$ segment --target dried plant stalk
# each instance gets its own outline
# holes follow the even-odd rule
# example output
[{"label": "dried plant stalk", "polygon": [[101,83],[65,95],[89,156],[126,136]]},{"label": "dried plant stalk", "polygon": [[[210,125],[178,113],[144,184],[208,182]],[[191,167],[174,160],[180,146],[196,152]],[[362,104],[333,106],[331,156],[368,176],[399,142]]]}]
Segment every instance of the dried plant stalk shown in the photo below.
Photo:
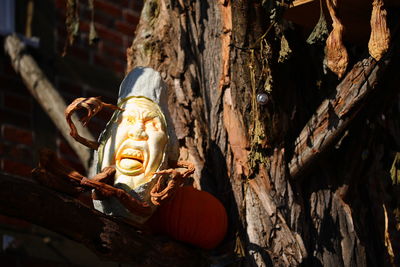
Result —
[{"label": "dried plant stalk", "polygon": [[88,114],[80,120],[85,127],[90,120],[94,116],[101,110],[105,107],[109,108],[113,110],[121,110],[119,107],[109,104],[102,102],[99,97],[91,97],[89,98],[77,98],[66,108],[65,112],[65,116],[68,124],[70,128],[70,135],[78,142],[92,149],[97,149],[99,145],[98,142],[89,140],[79,135],[79,134],[71,118],[73,113],[78,110],[83,108],[87,110]]},{"label": "dried plant stalk", "polygon": [[333,22],[333,28],[330,34],[327,39],[326,43],[325,52],[325,61],[328,68],[337,75],[340,79],[345,72],[349,61],[348,53],[343,43],[343,37],[344,27],[342,23],[337,16],[336,12],[337,8],[337,0],[327,0],[327,6],[331,17]]},{"label": "dried plant stalk", "polygon": [[162,174],[160,175],[166,174],[170,176],[170,179],[167,186],[163,187],[163,176],[160,177],[157,182],[152,189],[150,193],[151,197],[151,200],[154,205],[159,206],[166,201],[172,197],[175,193],[184,183],[185,179],[189,177],[195,171],[194,164],[186,161],[180,161],[173,165],[176,165],[173,167],[180,168],[186,168],[186,171],[180,172],[175,169],[169,169],[156,172],[154,174]]},{"label": "dried plant stalk", "polygon": [[387,25],[387,21],[386,19],[387,13],[385,9],[383,0],[373,0],[373,6],[370,23],[371,25],[371,32],[370,39],[368,45],[370,55],[375,59],[379,61],[382,57],[388,50],[391,37],[390,36],[390,31]]}]

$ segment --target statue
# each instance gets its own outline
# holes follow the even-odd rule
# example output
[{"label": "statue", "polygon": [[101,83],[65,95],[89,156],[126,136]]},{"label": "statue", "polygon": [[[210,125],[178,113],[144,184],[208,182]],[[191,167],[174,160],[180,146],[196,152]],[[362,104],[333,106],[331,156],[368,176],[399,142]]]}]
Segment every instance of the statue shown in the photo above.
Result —
[{"label": "statue", "polygon": [[[166,86],[163,82],[159,73],[150,68],[136,68],[125,77],[120,87],[118,101],[118,107],[122,110],[116,110],[99,139],[100,144],[96,154],[97,160],[97,173],[109,166],[115,166],[116,171],[114,186],[132,194],[138,200],[151,204],[149,191],[153,188],[157,176],[156,172],[168,168],[168,161],[172,162],[177,161],[178,153],[178,148],[175,133],[174,133],[167,106]],[[144,219],[129,213],[120,205],[116,199],[112,198],[108,200],[94,200],[95,208],[107,214],[128,217],[140,222]]]},{"label": "statue", "polygon": [[[152,218],[159,223],[153,226],[153,230],[166,234],[176,239],[207,249],[213,248],[221,242],[227,230],[227,214],[221,202],[209,193],[189,187],[182,187],[185,181],[194,171],[193,163],[177,161],[179,154],[177,140],[168,110],[166,88],[158,72],[150,68],[139,67],[127,74],[120,87],[117,106],[102,102],[99,97],[85,98],[78,98],[69,105],[65,112],[66,119],[71,129],[71,136],[77,141],[95,150],[90,179],[58,161],[53,152],[46,150],[41,153],[39,167],[33,170],[33,177],[41,183],[56,190],[75,196],[91,189],[94,208],[105,214],[125,219],[130,223],[141,228],[157,209],[157,213]],[[72,114],[77,110],[83,108],[87,110],[87,116],[81,119],[84,125],[104,107],[115,110],[105,129],[101,134],[97,142],[89,140],[79,135],[71,118]]]}]

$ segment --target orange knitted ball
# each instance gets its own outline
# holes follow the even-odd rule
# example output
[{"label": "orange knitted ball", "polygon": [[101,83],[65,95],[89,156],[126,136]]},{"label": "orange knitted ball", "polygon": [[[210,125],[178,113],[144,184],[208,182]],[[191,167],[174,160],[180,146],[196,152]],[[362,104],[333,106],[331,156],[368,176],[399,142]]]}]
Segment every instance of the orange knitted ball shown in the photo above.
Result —
[{"label": "orange knitted ball", "polygon": [[225,208],[219,200],[207,192],[198,190],[189,186],[185,186],[178,189],[173,198],[159,207],[152,219],[153,224],[156,224],[159,231],[170,236],[175,239],[181,241],[206,249],[211,249],[215,247],[221,242],[225,235],[227,230],[227,216]]}]

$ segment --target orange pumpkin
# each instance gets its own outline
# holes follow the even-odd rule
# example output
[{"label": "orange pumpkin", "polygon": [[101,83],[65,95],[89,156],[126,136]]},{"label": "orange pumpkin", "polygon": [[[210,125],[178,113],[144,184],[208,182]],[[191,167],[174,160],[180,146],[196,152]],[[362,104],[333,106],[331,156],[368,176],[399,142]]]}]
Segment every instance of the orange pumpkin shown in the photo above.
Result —
[{"label": "orange pumpkin", "polygon": [[151,224],[160,232],[180,241],[184,242],[206,249],[211,249],[215,247],[221,242],[225,235],[227,230],[227,216],[225,208],[219,200],[207,192],[198,190],[189,186],[184,186],[177,190],[173,198],[160,206],[151,220]]}]

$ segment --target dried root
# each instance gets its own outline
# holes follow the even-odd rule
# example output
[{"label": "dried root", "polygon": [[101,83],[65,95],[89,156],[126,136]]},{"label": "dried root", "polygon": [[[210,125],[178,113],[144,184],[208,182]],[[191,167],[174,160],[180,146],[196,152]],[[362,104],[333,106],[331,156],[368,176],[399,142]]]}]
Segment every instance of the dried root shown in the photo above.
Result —
[{"label": "dried root", "polygon": [[383,0],[373,0],[373,6],[370,23],[371,25],[371,32],[370,39],[368,45],[370,55],[376,60],[379,61],[382,57],[388,50],[391,37],[390,35],[390,31],[388,27],[386,18],[387,14],[386,10],[384,9],[384,5]]},{"label": "dried root", "polygon": [[102,198],[106,198],[113,197],[117,198],[121,204],[133,214],[145,217],[152,215],[152,210],[150,206],[146,203],[138,200],[133,197],[125,191],[108,184],[84,177],[81,181],[82,185],[95,189],[97,195],[101,195]]},{"label": "dried root", "polygon": [[[114,182],[115,168],[111,167],[106,167],[101,172],[91,179],[89,179],[66,165],[57,158],[54,152],[47,150],[41,150],[39,166],[32,171],[32,176],[41,184],[60,192],[75,196],[93,189],[92,198],[98,200],[102,200],[111,197],[117,198],[122,205],[132,213],[139,216],[146,217],[150,216],[152,212],[152,208],[146,203],[138,200],[125,191],[113,186]],[[161,175],[159,179],[150,192],[151,200],[154,205],[158,206],[173,196],[177,189],[183,185],[185,181],[195,170],[193,163],[181,161],[176,163],[173,169],[164,170],[154,173]],[[176,170],[180,168],[187,168],[183,172]],[[165,186],[165,181],[168,177],[169,180]]]},{"label": "dried root", "polygon": [[40,159],[39,166],[32,171],[32,177],[41,184],[55,190],[69,195],[76,196],[81,193],[90,191],[94,189],[92,196],[95,199],[103,199],[111,197],[115,197],[131,212],[137,215],[145,217],[151,215],[151,209],[147,203],[139,201],[121,189],[113,187],[115,171],[115,168],[111,167],[106,167],[92,179],[89,179],[79,173],[66,165],[57,158],[54,152],[46,149],[40,152]]},{"label": "dried root", "polygon": [[[178,189],[180,187],[184,184],[186,178],[187,178],[193,173],[195,169],[193,164],[189,162],[181,161],[176,163],[176,168],[186,168],[186,171],[180,172],[175,169],[170,169],[159,171],[154,174],[160,174],[162,175],[152,189],[150,193],[151,197],[151,200],[154,205],[158,206],[172,197]],[[170,179],[165,187],[163,186],[165,181],[164,174],[168,174]]]},{"label": "dried root", "polygon": [[66,108],[65,113],[66,120],[69,125],[71,130],[70,134],[75,140],[84,145],[92,149],[97,149],[99,145],[98,142],[89,140],[79,135],[75,126],[71,118],[72,114],[79,109],[83,108],[87,110],[87,115],[80,120],[85,127],[90,120],[94,116],[101,110],[105,107],[115,110],[121,110],[119,107],[109,104],[102,102],[99,97],[91,97],[89,98],[77,98]]},{"label": "dried root", "polygon": [[86,191],[80,184],[80,182],[83,177],[80,173],[69,167],[62,162],[56,157],[55,153],[48,149],[44,149],[40,151],[39,162],[39,166],[32,170],[32,177],[36,180],[41,184],[45,186],[53,189],[60,192],[75,196],[82,192]]},{"label": "dried root", "polygon": [[345,29],[342,23],[337,16],[336,12],[337,6],[337,0],[327,0],[327,6],[331,17],[333,22],[333,28],[331,32],[326,41],[325,54],[325,59],[327,67],[333,72],[341,78],[345,72],[349,61],[349,57],[346,49],[343,43],[343,34]]}]

